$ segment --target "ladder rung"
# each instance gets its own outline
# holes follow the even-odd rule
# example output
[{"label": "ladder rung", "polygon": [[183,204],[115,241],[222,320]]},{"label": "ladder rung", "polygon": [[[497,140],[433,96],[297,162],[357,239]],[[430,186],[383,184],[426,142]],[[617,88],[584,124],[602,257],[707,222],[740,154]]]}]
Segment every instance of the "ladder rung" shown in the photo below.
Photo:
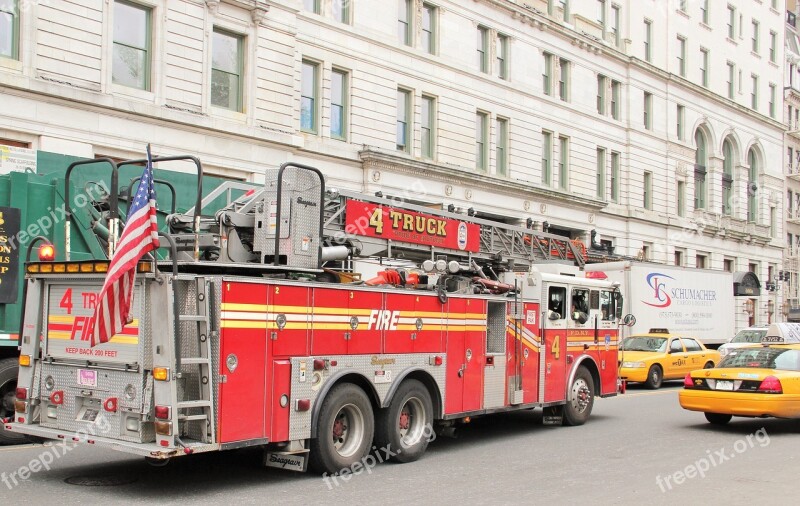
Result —
[{"label": "ladder rung", "polygon": [[207,415],[179,415],[178,419],[181,421],[190,421],[201,420],[205,421],[208,419]]},{"label": "ladder rung", "polygon": [[186,401],[178,402],[178,409],[185,409],[196,408],[211,407],[211,402],[206,400],[195,400],[193,401]]},{"label": "ladder rung", "polygon": [[186,322],[204,322],[207,320],[207,316],[203,315],[179,315],[179,321]]},{"label": "ladder rung", "polygon": [[201,364],[206,364],[210,365],[210,359],[201,357],[191,357],[189,358],[181,358],[181,364],[184,365]]}]

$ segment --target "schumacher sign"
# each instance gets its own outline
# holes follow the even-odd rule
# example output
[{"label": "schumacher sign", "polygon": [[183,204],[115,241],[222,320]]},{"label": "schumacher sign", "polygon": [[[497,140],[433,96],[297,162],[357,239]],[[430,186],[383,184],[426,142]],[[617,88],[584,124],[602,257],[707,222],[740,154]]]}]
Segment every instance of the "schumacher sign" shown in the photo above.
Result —
[{"label": "schumacher sign", "polygon": [[346,231],[350,234],[366,236],[471,252],[479,252],[480,226],[452,219],[354,200],[348,200],[346,204]]}]

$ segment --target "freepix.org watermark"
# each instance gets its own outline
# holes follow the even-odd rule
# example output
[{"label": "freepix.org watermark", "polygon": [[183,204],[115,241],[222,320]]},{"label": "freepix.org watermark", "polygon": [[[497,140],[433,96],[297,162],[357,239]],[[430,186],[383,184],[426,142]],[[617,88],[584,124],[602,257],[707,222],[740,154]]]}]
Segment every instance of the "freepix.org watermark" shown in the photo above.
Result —
[{"label": "freepix.org watermark", "polygon": [[0,473],[0,481],[10,490],[19,485],[21,481],[25,481],[35,474],[42,471],[49,471],[52,464],[75,448],[78,442],[86,442],[90,436],[106,435],[110,432],[111,426],[108,420],[101,414],[93,424],[76,432],[74,444],[68,444],[66,440],[48,447],[41,453],[29,461],[27,465],[22,466],[10,473],[4,472]]},{"label": "freepix.org watermark", "polygon": [[675,487],[684,484],[687,480],[706,477],[706,473],[732,459],[739,454],[743,454],[757,445],[761,448],[770,445],[770,438],[764,427],[734,442],[732,452],[728,447],[713,451],[707,450],[705,455],[683,469],[666,476],[657,475],[656,483],[663,494]]},{"label": "freepix.org watermark", "polygon": [[[323,473],[323,481],[329,490],[341,486],[341,482],[349,482],[353,477],[364,473],[371,474],[373,469],[376,465],[390,460],[403,452],[403,448],[392,449],[391,444],[385,446],[380,448],[373,446],[372,451],[361,459],[331,475],[327,473]],[[436,434],[432,424],[426,424],[420,439],[425,439],[429,443],[436,439]]]}]

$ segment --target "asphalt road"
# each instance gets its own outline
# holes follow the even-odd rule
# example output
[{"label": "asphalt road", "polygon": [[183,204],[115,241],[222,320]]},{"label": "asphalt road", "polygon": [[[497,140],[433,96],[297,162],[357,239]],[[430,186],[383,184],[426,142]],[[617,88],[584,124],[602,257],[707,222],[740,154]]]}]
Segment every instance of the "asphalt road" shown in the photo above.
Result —
[{"label": "asphalt road", "polygon": [[[338,483],[316,476],[260,467],[260,451],[246,450],[179,458],[163,468],[152,468],[140,458],[85,445],[67,451],[39,445],[0,448],[0,472],[6,473],[0,484],[0,504],[17,504],[289,504],[503,504],[507,503],[600,504],[726,504],[784,502],[797,495],[800,452],[800,421],[765,419],[736,419],[724,428],[710,426],[702,414],[683,411],[677,403],[680,382],[658,391],[631,388],[625,396],[597,400],[592,418],[582,427],[543,427],[540,411],[498,415],[475,420],[460,430],[457,439],[439,438],[432,442],[424,458],[413,464],[382,464]],[[15,485],[8,475],[36,459],[59,450],[48,470],[41,470]]]}]

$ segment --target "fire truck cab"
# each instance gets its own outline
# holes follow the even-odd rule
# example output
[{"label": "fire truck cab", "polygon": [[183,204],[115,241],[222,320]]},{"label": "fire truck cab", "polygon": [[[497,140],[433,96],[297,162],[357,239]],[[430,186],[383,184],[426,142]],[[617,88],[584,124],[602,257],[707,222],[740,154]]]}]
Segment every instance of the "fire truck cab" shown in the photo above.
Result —
[{"label": "fire truck cab", "polygon": [[[618,390],[617,345],[623,299],[617,284],[583,275],[581,249],[565,238],[463,215],[350,192],[327,189],[319,170],[299,164],[286,164],[268,172],[265,187],[245,194],[226,207],[203,215],[204,203],[171,218],[162,243],[169,251],[168,261],[140,261],[130,323],[109,342],[91,348],[88,339],[94,305],[108,265],[107,260],[28,263],[20,367],[14,418],[5,424],[6,429],[40,437],[88,442],[162,461],[181,455],[263,445],[266,465],[302,471],[310,464],[316,471],[334,474],[351,467],[377,448],[390,448],[393,461],[408,462],[421,457],[435,431],[449,431],[472,417],[505,411],[543,408],[545,424],[582,425],[589,417],[596,397],[614,396]],[[363,281],[353,267],[357,262],[402,259],[411,267],[386,269]]]}]

